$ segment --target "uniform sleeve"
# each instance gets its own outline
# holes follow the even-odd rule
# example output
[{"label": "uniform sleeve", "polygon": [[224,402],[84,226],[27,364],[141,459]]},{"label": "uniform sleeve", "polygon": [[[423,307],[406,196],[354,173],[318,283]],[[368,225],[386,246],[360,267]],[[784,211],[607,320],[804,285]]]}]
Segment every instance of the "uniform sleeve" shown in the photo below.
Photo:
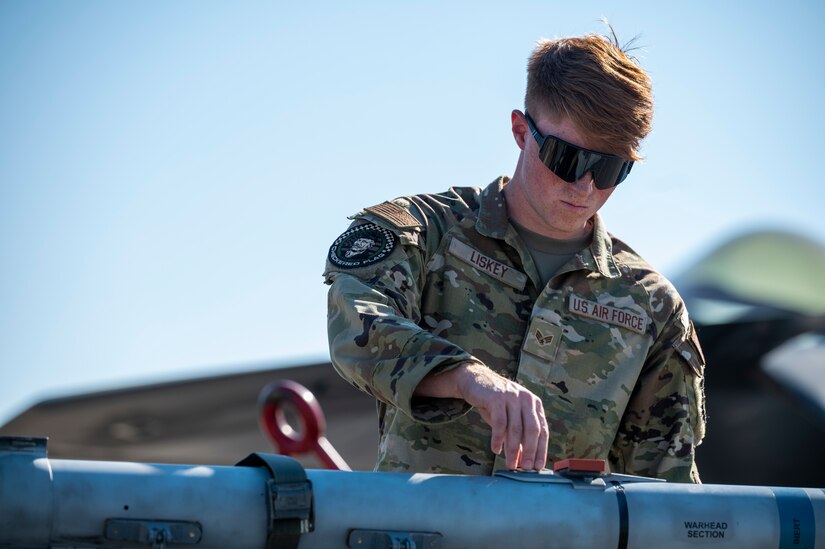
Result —
[{"label": "uniform sleeve", "polygon": [[419,306],[424,278],[425,253],[410,236],[394,229],[399,242],[387,257],[374,264],[345,268],[327,262],[326,280],[330,287],[328,297],[328,336],[331,360],[337,371],[352,384],[383,402],[395,407],[418,422],[438,423],[452,420],[466,413],[470,407],[464,400],[413,397],[414,390],[424,377],[431,372],[444,372],[466,361],[478,362],[471,355],[449,341],[434,335],[419,325],[422,321]]},{"label": "uniform sleeve", "polygon": [[683,308],[666,327],[651,349],[647,361],[634,389],[611,453],[611,463],[619,469],[629,474],[662,478],[674,482],[700,483],[695,461],[695,448],[701,443],[705,430],[704,389],[703,390],[705,361],[693,326]]}]

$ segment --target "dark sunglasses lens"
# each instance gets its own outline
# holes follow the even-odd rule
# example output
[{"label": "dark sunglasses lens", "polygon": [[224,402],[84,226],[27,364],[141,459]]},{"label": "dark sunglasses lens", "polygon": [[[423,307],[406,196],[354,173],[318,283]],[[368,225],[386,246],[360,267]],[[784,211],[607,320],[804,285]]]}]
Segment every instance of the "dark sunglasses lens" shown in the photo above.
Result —
[{"label": "dark sunglasses lens", "polygon": [[605,190],[619,184],[626,176],[628,171],[625,167],[625,163],[622,159],[616,158],[603,158],[593,167],[593,176],[595,185],[597,189]]},{"label": "dark sunglasses lens", "polygon": [[574,182],[577,178],[577,170],[579,163],[579,149],[550,136],[547,136],[539,154],[542,161],[554,174],[567,182]]}]

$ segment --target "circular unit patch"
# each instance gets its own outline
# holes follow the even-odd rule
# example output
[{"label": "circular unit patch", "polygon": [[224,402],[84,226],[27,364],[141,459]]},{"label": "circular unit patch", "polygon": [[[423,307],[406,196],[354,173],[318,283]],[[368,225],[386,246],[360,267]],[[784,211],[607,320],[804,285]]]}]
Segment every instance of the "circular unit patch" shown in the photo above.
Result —
[{"label": "circular unit patch", "polygon": [[343,268],[355,268],[374,264],[388,257],[397,244],[397,238],[393,232],[374,224],[370,223],[351,228],[342,234],[331,246],[329,252],[329,259],[333,264]]}]

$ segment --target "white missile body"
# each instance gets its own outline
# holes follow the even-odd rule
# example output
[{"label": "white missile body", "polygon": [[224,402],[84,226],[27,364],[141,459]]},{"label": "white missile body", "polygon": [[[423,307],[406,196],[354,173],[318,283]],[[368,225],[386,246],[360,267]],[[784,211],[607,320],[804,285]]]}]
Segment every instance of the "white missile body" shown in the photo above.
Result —
[{"label": "white missile body", "polygon": [[591,476],[510,472],[487,477],[448,475],[303,470],[294,460],[280,456],[261,456],[253,466],[196,466],[48,459],[44,439],[0,437],[0,547],[29,548],[114,548],[118,547],[277,548],[325,549],[348,548],[512,548],[516,549],[579,548],[677,548],[722,547],[788,549],[825,547],[825,491],[820,489],[678,484],[621,475]]}]

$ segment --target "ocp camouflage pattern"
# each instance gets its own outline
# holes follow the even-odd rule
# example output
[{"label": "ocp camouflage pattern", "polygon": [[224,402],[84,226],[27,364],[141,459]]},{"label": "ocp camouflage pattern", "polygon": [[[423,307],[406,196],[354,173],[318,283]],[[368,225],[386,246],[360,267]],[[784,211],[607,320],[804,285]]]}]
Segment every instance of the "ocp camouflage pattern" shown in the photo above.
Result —
[{"label": "ocp camouflage pattern", "polygon": [[343,377],[378,400],[380,442],[376,470],[387,471],[488,474],[505,465],[490,449],[491,430],[464,400],[412,397],[417,384],[429,373],[445,371],[466,361],[478,362],[523,385],[542,399],[550,431],[548,462],[570,457],[606,459],[613,472],[660,477],[673,481],[699,482],[694,456],[705,430],[703,391],[704,360],[682,300],[671,284],[618,238],[608,234],[598,213],[594,218],[594,237],[590,246],[572,258],[542,289],[531,255],[508,220],[503,190],[508,178],[499,178],[484,189],[455,187],[444,193],[404,197],[355,214],[353,226],[371,223],[394,232],[398,243],[385,259],[365,267],[345,268],[328,260],[325,275],[329,290],[328,331],[332,363]]}]

